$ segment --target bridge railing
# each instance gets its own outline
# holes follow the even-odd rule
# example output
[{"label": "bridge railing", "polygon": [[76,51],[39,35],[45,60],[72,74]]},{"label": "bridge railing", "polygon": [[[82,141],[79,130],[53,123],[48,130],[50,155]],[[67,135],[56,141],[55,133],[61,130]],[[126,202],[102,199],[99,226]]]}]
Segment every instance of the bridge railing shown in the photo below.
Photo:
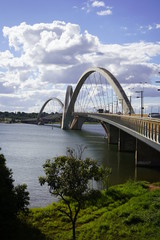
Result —
[{"label": "bridge railing", "polygon": [[[159,119],[147,118],[142,118],[133,116],[118,115],[112,114],[103,114],[104,117],[108,119],[124,126],[133,130],[155,142],[160,143],[160,121]],[[98,113],[97,115],[99,115]]]},{"label": "bridge railing", "polygon": [[136,116],[120,115],[116,114],[100,113],[84,113],[76,112],[72,115],[76,116],[87,117],[95,118],[100,120],[104,118],[121,125],[125,127],[133,130],[147,138],[150,139],[150,140],[160,144],[160,119],[145,117],[141,118],[140,116]]}]

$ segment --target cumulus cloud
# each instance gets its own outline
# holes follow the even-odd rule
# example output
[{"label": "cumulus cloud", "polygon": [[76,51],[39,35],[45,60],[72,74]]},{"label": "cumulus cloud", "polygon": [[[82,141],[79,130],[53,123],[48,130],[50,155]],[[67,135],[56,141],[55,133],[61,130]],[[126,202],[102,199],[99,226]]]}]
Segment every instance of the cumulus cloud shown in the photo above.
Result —
[{"label": "cumulus cloud", "polygon": [[94,1],[92,4],[93,7],[105,7],[105,3],[102,1]]},{"label": "cumulus cloud", "polygon": [[[160,66],[153,62],[153,58],[160,55],[160,42],[155,43],[149,42],[142,42],[127,44],[102,44],[97,36],[92,35],[86,31],[81,32],[80,25],[58,21],[50,23],[42,23],[31,25],[23,23],[17,26],[3,28],[4,37],[8,39],[10,49],[0,53],[0,95],[1,109],[4,110],[10,105],[10,110],[18,108],[27,111],[31,110],[33,105],[42,104],[48,98],[55,96],[64,100],[64,95],[67,84],[75,84],[86,69],[93,66],[100,66],[105,68],[112,72],[122,84],[135,84],[141,81],[147,81],[148,85],[156,75]],[[149,84],[147,88],[149,89]]]},{"label": "cumulus cloud", "polygon": [[156,29],[159,29],[160,28],[160,24],[156,24]]},{"label": "cumulus cloud", "polygon": [[84,7],[83,5],[82,10],[84,10],[88,13],[92,12],[92,10],[96,8],[100,8],[101,10],[96,12],[96,13],[98,16],[102,16],[111,15],[112,13],[112,7],[106,5],[105,2],[96,0],[88,0],[84,3]]},{"label": "cumulus cloud", "polygon": [[111,15],[112,13],[113,12],[109,9],[105,10],[104,10],[97,12],[97,15],[103,16],[107,15]]}]

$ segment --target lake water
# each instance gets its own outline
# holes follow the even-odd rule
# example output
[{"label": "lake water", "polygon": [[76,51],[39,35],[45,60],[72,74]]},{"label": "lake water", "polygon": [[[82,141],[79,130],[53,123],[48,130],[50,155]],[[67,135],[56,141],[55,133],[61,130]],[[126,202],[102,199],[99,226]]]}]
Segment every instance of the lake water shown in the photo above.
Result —
[{"label": "lake water", "polygon": [[112,173],[110,179],[110,183],[112,185],[125,182],[128,179],[134,179],[152,181],[150,182],[160,181],[160,169],[139,168],[135,168],[134,161],[134,154],[130,153],[117,153],[117,146],[112,145],[108,145],[103,128],[99,125],[95,124],[88,124],[84,125],[82,131],[66,131],[62,130],[58,127],[21,124],[4,124],[0,123],[0,147],[2,148],[1,152],[4,154],[7,161],[7,166],[13,170],[13,177],[15,180],[15,185],[25,183],[27,184],[30,195],[30,206],[35,207],[44,206],[56,200],[53,196],[50,196],[47,186],[40,186],[38,179],[38,177],[44,175],[43,168],[42,166],[46,159],[50,159],[57,156],[66,154],[66,148],[71,147],[76,149],[77,144],[78,145],[88,146],[83,156],[86,157],[90,157],[97,160],[98,163],[112,168]]}]

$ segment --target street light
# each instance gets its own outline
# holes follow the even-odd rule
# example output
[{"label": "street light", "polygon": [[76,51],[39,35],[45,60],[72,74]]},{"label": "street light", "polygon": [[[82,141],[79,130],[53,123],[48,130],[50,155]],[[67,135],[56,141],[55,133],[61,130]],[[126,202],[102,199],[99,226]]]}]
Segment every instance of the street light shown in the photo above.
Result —
[{"label": "street light", "polygon": [[[160,83],[159,79],[157,82],[156,80],[156,83]],[[159,73],[160,75],[160,72],[158,72]]]},{"label": "street light", "polygon": [[141,98],[141,117],[143,117],[143,112],[144,108],[143,103],[143,90],[139,91],[136,91],[136,93],[140,93],[142,95],[140,97],[138,96],[137,98]]},{"label": "street light", "polygon": [[131,115],[132,111],[132,107],[131,104],[132,100],[132,96],[129,96],[130,102],[130,103],[129,115]]},{"label": "street light", "polygon": [[115,113],[119,112],[118,111],[118,100],[116,100],[115,102],[114,100],[115,106],[116,110],[115,108]]},{"label": "street light", "polygon": [[[156,81],[156,83],[160,83],[160,81]],[[156,89],[159,91],[160,91],[160,89]],[[158,72],[159,73],[160,75],[160,72]]]},{"label": "street light", "polygon": [[[131,95],[129,96],[130,104],[129,115],[133,114],[132,113],[132,105],[131,107],[132,100],[132,96]],[[135,88],[128,88],[129,90],[133,90]]]},{"label": "street light", "polygon": [[122,110],[122,116],[123,114],[123,99],[119,99],[120,102],[121,100]]}]

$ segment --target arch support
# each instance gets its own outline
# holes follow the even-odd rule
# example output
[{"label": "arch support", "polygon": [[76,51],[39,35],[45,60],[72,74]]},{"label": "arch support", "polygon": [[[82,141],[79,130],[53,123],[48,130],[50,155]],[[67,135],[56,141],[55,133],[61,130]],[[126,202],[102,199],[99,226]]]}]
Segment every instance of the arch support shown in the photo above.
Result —
[{"label": "arch support", "polygon": [[[71,115],[67,114],[68,110],[68,107],[72,98],[73,93],[73,89],[71,85],[70,84],[67,88],[66,92],[64,105],[62,119],[62,124],[61,128],[64,129],[68,129],[68,125],[66,125],[66,121],[68,123],[72,122],[70,121],[74,119],[73,118]],[[74,107],[73,110],[74,112]]]},{"label": "arch support", "polygon": [[65,112],[65,113],[62,126],[63,129],[69,129],[72,118],[72,114],[74,111],[74,107],[76,100],[81,88],[85,81],[92,73],[96,72],[102,75],[106,80],[112,87],[114,91],[118,97],[119,100],[123,101],[123,106],[124,112],[125,114],[130,113],[128,112],[134,113],[134,111],[127,96],[124,91],[117,79],[107,70],[103,68],[97,67],[93,68],[91,68],[85,71],[80,78],[74,91],[72,97],[68,106]]},{"label": "arch support", "polygon": [[40,121],[41,115],[43,111],[46,106],[50,101],[55,100],[61,105],[62,109],[64,108],[64,105],[61,100],[55,97],[51,98],[49,98],[42,106],[38,115],[37,119],[37,123]]}]

